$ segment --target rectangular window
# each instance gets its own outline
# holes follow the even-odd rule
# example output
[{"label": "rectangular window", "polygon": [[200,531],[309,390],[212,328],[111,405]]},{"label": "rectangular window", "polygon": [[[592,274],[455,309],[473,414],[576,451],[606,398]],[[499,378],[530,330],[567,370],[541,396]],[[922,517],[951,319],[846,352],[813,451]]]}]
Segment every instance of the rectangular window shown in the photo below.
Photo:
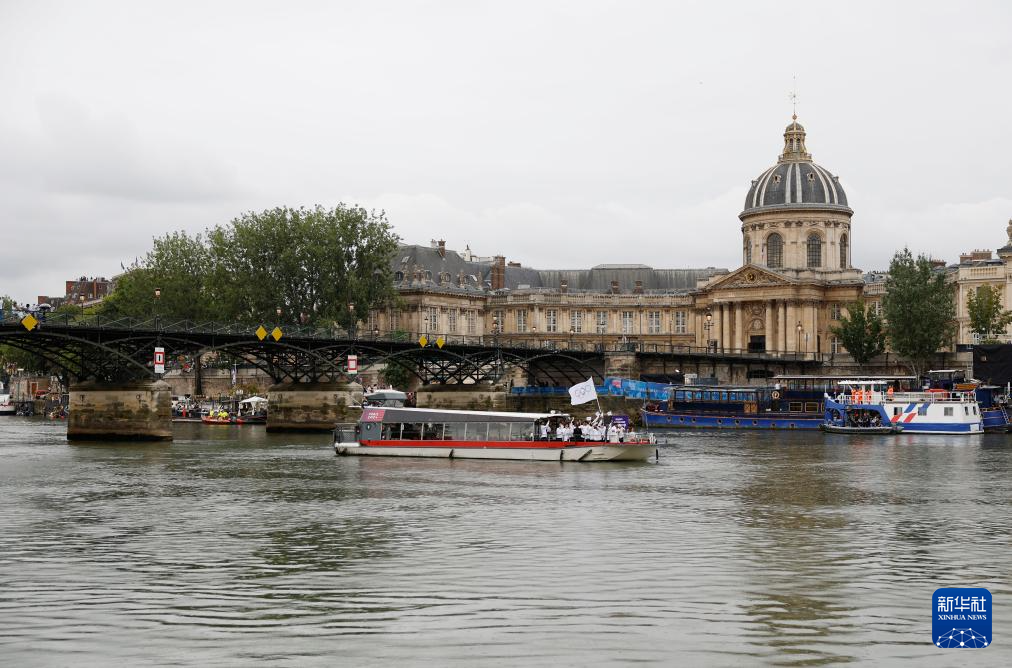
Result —
[{"label": "rectangular window", "polygon": [[553,333],[558,332],[558,312],[554,309],[547,309],[545,313],[546,323],[546,332]]},{"label": "rectangular window", "polygon": [[493,331],[501,332],[505,331],[505,312],[502,310],[495,310],[493,313]]},{"label": "rectangular window", "polygon": [[841,348],[839,339],[835,336],[830,339],[830,345],[831,353],[835,355],[839,353]]},{"label": "rectangular window", "polygon": [[882,305],[881,301],[875,301],[871,303],[871,311],[875,316],[881,317],[882,313]]},{"label": "rectangular window", "polygon": [[842,312],[840,303],[832,303],[830,309],[830,316],[831,320],[838,321],[841,319]]},{"label": "rectangular window", "polygon": [[477,310],[466,310],[467,329],[467,333],[472,335],[477,333]]},{"label": "rectangular window", "polygon": [[675,311],[673,319],[673,331],[677,334],[683,334],[687,333],[686,316],[686,311]]},{"label": "rectangular window", "polygon": [[570,324],[571,332],[578,333],[582,333],[583,329],[583,311],[578,310],[570,311]]},{"label": "rectangular window", "polygon": [[426,309],[425,328],[425,332],[434,333],[438,331],[439,317],[439,311],[437,307],[429,307]]},{"label": "rectangular window", "polygon": [[631,311],[621,311],[621,330],[623,334],[632,334],[634,331],[634,313]]},{"label": "rectangular window", "polygon": [[390,328],[393,333],[399,329],[400,321],[400,313],[399,309],[391,309],[390,314]]},{"label": "rectangular window", "polygon": [[789,411],[791,412],[798,413],[803,412],[803,402],[789,402]]},{"label": "rectangular window", "polygon": [[954,415],[953,408],[954,407],[944,407],[944,416],[950,417]]},{"label": "rectangular window", "polygon": [[517,310],[516,313],[516,331],[522,333],[527,332],[527,310]]},{"label": "rectangular window", "polygon": [[648,333],[653,334],[657,334],[661,332],[661,311],[648,311]]},{"label": "rectangular window", "polygon": [[596,334],[605,334],[607,331],[607,327],[608,315],[607,311],[596,311]]},{"label": "rectangular window", "polygon": [[457,332],[457,320],[458,310],[455,308],[450,308],[447,313],[447,326],[448,332],[452,334]]}]

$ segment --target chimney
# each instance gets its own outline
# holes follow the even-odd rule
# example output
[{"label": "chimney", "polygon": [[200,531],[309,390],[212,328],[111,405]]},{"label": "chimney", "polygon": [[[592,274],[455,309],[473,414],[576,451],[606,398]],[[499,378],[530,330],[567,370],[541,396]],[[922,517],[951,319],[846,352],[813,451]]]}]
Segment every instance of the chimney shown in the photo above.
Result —
[{"label": "chimney", "polygon": [[500,255],[494,256],[491,272],[491,288],[493,291],[503,289],[505,286],[505,270],[506,266],[505,257]]},{"label": "chimney", "polygon": [[440,256],[445,259],[446,253],[446,244],[445,240],[441,239],[438,242],[438,251]]},{"label": "chimney", "polygon": [[643,294],[644,290],[643,288],[643,284],[642,280],[635,280],[634,294]]},{"label": "chimney", "polygon": [[959,257],[960,264],[969,263],[973,259],[973,255],[969,253],[962,253]]},{"label": "chimney", "polygon": [[976,261],[979,260],[984,260],[984,261],[992,259],[992,254],[990,250],[974,250],[971,255],[972,255],[971,259]]},{"label": "chimney", "polygon": [[568,280],[561,280],[560,285],[560,291],[563,295],[568,293]]},{"label": "chimney", "polygon": [[612,280],[611,283],[611,293],[614,294],[619,294],[620,290],[619,289],[619,282],[616,280]]}]

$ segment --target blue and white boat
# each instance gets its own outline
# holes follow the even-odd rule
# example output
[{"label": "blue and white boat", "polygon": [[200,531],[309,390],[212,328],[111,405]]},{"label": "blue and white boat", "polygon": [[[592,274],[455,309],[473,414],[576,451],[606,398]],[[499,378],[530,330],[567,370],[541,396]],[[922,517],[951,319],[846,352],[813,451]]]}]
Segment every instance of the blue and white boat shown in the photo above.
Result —
[{"label": "blue and white boat", "polygon": [[879,381],[857,380],[840,382],[843,391],[834,396],[825,394],[825,425],[838,427],[871,423],[902,427],[903,433],[952,434],[970,435],[983,433],[983,421],[981,412],[973,392],[937,389],[923,392],[894,392],[888,384]]}]

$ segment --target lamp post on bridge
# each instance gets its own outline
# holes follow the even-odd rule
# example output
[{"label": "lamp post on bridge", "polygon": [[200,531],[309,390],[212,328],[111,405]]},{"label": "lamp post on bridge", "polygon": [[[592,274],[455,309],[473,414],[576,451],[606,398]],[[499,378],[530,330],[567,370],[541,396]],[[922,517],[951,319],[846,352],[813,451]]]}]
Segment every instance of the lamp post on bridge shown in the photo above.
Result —
[{"label": "lamp post on bridge", "polygon": [[796,326],[797,335],[796,344],[796,354],[801,352],[801,335],[803,328],[801,321],[799,320]]},{"label": "lamp post on bridge", "polygon": [[[160,308],[160,299],[162,292],[160,287],[156,287],[154,290],[154,307],[153,311],[155,326],[156,330],[158,327],[158,323]],[[81,295],[82,306],[83,306],[84,296],[85,295]]]}]

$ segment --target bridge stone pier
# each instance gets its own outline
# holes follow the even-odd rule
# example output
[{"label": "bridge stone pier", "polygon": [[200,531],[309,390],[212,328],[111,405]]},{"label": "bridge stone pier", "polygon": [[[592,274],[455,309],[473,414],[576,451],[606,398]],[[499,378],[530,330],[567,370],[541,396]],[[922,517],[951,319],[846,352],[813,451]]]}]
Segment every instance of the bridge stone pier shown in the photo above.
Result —
[{"label": "bridge stone pier", "polygon": [[267,432],[297,431],[331,431],[337,422],[356,422],[361,415],[361,410],[354,407],[361,404],[363,393],[361,385],[353,383],[324,382],[308,383],[283,382],[271,386],[267,393],[268,403]]},{"label": "bridge stone pier", "polygon": [[171,387],[163,381],[134,381],[117,383],[86,381],[71,386],[69,393],[70,405],[67,436],[68,440],[172,441],[171,416]]}]

